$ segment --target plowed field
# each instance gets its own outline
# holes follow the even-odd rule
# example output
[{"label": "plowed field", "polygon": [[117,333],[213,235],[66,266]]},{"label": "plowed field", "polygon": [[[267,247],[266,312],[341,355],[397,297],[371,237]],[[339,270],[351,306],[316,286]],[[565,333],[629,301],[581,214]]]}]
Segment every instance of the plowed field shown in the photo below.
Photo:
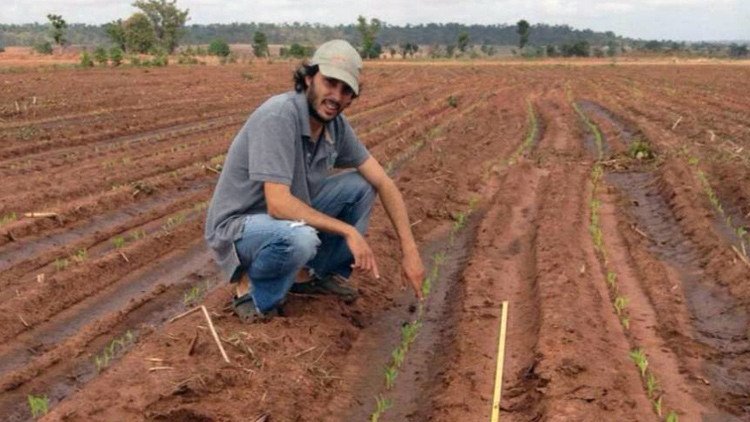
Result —
[{"label": "plowed field", "polygon": [[[0,414],[3,420],[136,421],[365,421],[378,414],[381,421],[486,421],[492,410],[502,302],[509,301],[500,415],[502,421],[750,420],[750,236],[750,67],[723,65],[612,65],[384,64],[367,62],[363,93],[346,114],[359,136],[401,187],[429,274],[429,295],[418,305],[400,279],[398,241],[381,206],[377,204],[368,236],[384,276],[378,282],[361,273],[352,278],[362,297],[350,306],[329,297],[291,296],[284,316],[262,324],[242,324],[230,311],[231,288],[222,279],[201,237],[205,210],[230,141],[251,112],[268,97],[291,88],[292,63],[161,68],[23,70],[0,75]],[[201,311],[170,321],[198,304],[207,308],[231,363],[224,362]],[[45,403],[50,413],[32,416],[29,400]]]}]

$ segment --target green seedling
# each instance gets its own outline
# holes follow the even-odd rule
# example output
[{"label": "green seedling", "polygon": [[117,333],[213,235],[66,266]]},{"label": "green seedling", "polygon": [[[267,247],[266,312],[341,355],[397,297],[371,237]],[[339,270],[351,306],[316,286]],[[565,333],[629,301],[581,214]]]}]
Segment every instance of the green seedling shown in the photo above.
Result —
[{"label": "green seedling", "polygon": [[433,261],[436,266],[440,266],[445,260],[446,255],[444,251],[443,251],[436,253],[433,257]]},{"label": "green seedling", "polygon": [[129,234],[130,237],[132,241],[136,241],[142,238],[146,237],[146,233],[144,229],[137,229],[139,230],[135,230]]},{"label": "green seedling", "polygon": [[649,143],[643,140],[635,139],[630,144],[628,150],[628,156],[635,159],[640,160],[649,160],[654,158],[654,154],[651,147]]},{"label": "green seedling", "polygon": [[401,367],[405,358],[406,350],[406,349],[400,347],[398,348],[392,352],[393,364],[394,362],[395,367]]},{"label": "green seedling", "polygon": [[654,397],[656,393],[659,389],[659,386],[655,376],[651,373],[649,373],[646,379],[646,382],[647,394],[650,399]]},{"label": "green seedling", "polygon": [[0,226],[4,225],[6,224],[17,220],[17,215],[14,211],[5,215],[0,218]]},{"label": "green seedling", "polygon": [[385,398],[381,395],[375,396],[376,402],[376,408],[375,412],[371,416],[371,422],[378,422],[381,415],[386,411],[392,406],[392,400]]},{"label": "green seedling", "polygon": [[122,236],[117,236],[112,239],[113,244],[116,249],[120,249],[124,247],[126,242],[125,238]]},{"label": "green seedling", "polygon": [[387,390],[390,390],[393,386],[395,382],[395,380],[398,374],[398,369],[392,366],[389,366],[389,367],[385,369],[385,385]]},{"label": "green seedling", "polygon": [[183,303],[188,306],[199,301],[204,292],[202,288],[196,285],[190,288],[184,295],[183,299]]},{"label": "green seedling", "polygon": [[43,416],[47,414],[49,410],[49,400],[47,396],[40,396],[28,395],[27,397],[28,405],[33,418],[37,418]]},{"label": "green seedling", "polygon": [[60,258],[55,260],[54,264],[55,268],[57,271],[61,271],[68,267],[69,263],[68,259],[64,258]]},{"label": "green seedling", "polygon": [[616,297],[613,304],[616,312],[618,316],[621,316],[628,302],[627,298],[626,298],[622,296],[617,296],[619,297]]},{"label": "green seedling", "polygon": [[458,104],[458,101],[456,97],[452,95],[448,97],[448,105],[453,108],[456,108]]},{"label": "green seedling", "polygon": [[677,422],[679,421],[677,413],[674,411],[670,411],[668,415],[666,416],[665,421],[666,422]]},{"label": "green seedling", "polygon": [[606,279],[609,286],[613,289],[616,287],[617,274],[611,271],[608,271]]},{"label": "green seedling", "polygon": [[641,376],[645,378],[648,367],[648,362],[647,358],[643,349],[638,348],[631,351],[629,355],[630,357],[639,369],[641,374]]},{"label": "green seedling", "polygon": [[423,282],[422,285],[421,289],[423,297],[427,297],[430,293],[432,286],[432,278],[430,277],[426,277]]},{"label": "green seedling", "polygon": [[629,318],[626,316],[621,316],[620,319],[620,321],[622,325],[625,330],[629,330]]},{"label": "green seedling", "polygon": [[652,404],[657,415],[661,417],[662,415],[662,397],[660,397],[656,398],[658,399],[652,400]]},{"label": "green seedling", "polygon": [[460,212],[455,216],[454,221],[455,219],[453,226],[454,231],[457,231],[461,229],[465,224],[467,219],[467,215],[463,212]]},{"label": "green seedling", "polygon": [[688,160],[688,164],[692,166],[697,166],[699,163],[699,159],[696,157],[690,157]]},{"label": "green seedling", "polygon": [[112,340],[104,349],[101,353],[94,357],[94,363],[98,372],[100,372],[109,365],[111,361],[115,356],[129,345],[133,343],[135,337],[131,331],[127,331],[122,337]]},{"label": "green seedling", "polygon": [[414,321],[414,322],[406,324],[402,327],[402,345],[406,345],[408,347],[415,339],[419,329],[421,328],[421,321]]},{"label": "green seedling", "polygon": [[86,261],[87,257],[87,251],[85,248],[81,248],[83,249],[80,249],[71,257],[74,261],[78,263],[82,263]]}]

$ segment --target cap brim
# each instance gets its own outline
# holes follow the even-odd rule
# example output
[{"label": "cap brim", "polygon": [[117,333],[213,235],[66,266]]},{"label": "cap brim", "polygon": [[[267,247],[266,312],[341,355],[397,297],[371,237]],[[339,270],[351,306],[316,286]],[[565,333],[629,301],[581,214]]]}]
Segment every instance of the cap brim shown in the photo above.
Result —
[{"label": "cap brim", "polygon": [[355,94],[355,95],[359,95],[359,87],[357,79],[355,78],[349,73],[336,67],[326,64],[319,64],[319,70],[324,76],[337,79],[349,85]]}]

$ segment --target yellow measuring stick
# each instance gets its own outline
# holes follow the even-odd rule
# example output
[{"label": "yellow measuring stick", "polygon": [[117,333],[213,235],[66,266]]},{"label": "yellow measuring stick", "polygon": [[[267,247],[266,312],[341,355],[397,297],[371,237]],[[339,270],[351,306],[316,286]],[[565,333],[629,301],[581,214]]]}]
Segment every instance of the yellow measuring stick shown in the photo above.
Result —
[{"label": "yellow measuring stick", "polygon": [[491,422],[498,422],[501,396],[503,367],[504,361],[508,309],[509,305],[508,301],[502,301],[502,312],[498,348],[498,352],[493,399]]}]

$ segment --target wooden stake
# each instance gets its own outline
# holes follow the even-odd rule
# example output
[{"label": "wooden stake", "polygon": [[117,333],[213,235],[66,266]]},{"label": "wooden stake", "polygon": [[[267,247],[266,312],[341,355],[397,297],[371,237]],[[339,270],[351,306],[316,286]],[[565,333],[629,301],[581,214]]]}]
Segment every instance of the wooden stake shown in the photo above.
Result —
[{"label": "wooden stake", "polygon": [[681,122],[682,118],[682,116],[680,116],[673,125],[671,129],[672,130],[674,131],[679,123]]},{"label": "wooden stake", "polygon": [[226,363],[231,363],[222,345],[218,335],[214,327],[213,323],[209,314],[205,306],[201,305],[200,307],[202,310],[205,317],[208,322],[210,330],[213,336],[216,343],[219,348],[223,358]]},{"label": "wooden stake", "polygon": [[491,419],[492,422],[499,422],[499,415],[501,396],[503,367],[504,363],[506,333],[507,329],[507,321],[509,302],[507,301],[503,301],[502,306],[501,322],[498,346],[498,352],[495,379],[495,388],[493,397],[493,401]]},{"label": "wooden stake", "polygon": [[189,345],[188,352],[188,356],[192,356],[193,353],[199,337],[199,330],[196,329],[195,334],[191,341]]},{"label": "wooden stake", "polygon": [[157,367],[153,367],[149,368],[149,372],[152,372],[162,370],[170,370],[174,369],[173,367],[163,366],[159,366]]},{"label": "wooden stake", "polygon": [[19,313],[18,317],[25,327],[29,328],[30,326]]},{"label": "wooden stake", "polygon": [[199,308],[201,307],[196,307],[194,308],[189,310],[183,313],[176,316],[169,320],[170,323],[175,321],[179,319],[189,315],[201,309]]},{"label": "wooden stake", "polygon": [[202,167],[206,170],[213,172],[217,174],[220,174],[221,172],[209,166],[207,166],[203,165]]},{"label": "wooden stake", "polygon": [[54,212],[31,212],[29,213],[24,213],[24,217],[31,218],[57,218],[58,214]]},{"label": "wooden stake", "polygon": [[649,236],[639,229],[634,225],[629,226],[637,233],[648,240],[653,242],[653,241]]},{"label": "wooden stake", "polygon": [[129,259],[127,257],[124,253],[125,252],[120,251],[119,254],[125,261],[127,263],[129,263]]}]

